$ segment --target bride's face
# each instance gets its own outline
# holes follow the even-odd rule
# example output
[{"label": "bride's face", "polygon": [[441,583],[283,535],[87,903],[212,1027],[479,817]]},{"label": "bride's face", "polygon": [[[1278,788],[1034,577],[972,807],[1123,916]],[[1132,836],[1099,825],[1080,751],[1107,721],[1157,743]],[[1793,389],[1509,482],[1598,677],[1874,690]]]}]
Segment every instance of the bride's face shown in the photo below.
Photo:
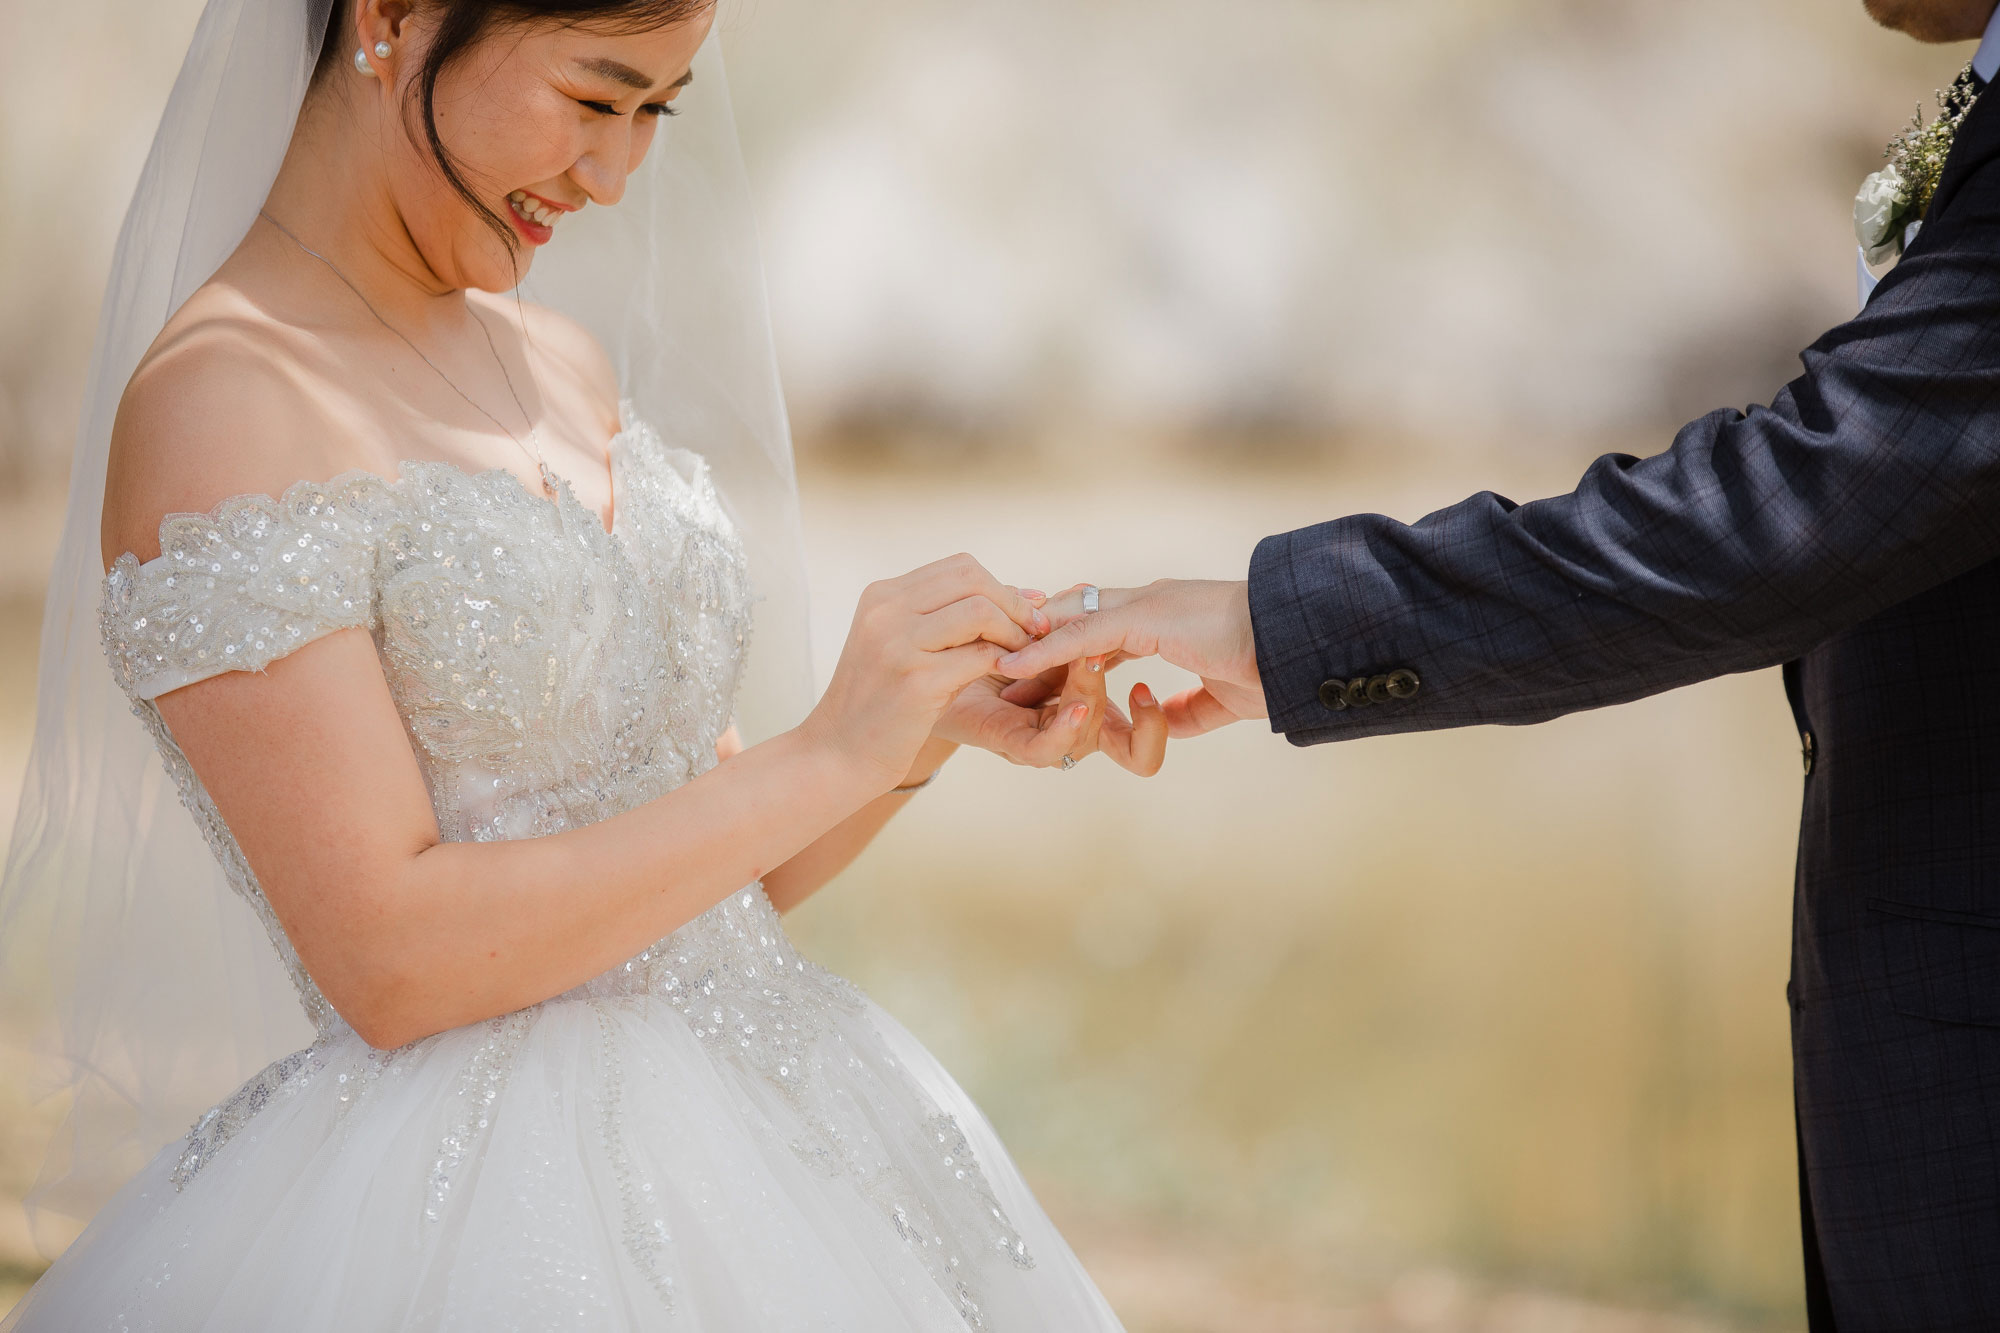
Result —
[{"label": "bride's face", "polygon": [[420,8],[403,30],[410,54],[394,57],[393,86],[384,90],[402,112],[405,150],[388,155],[389,189],[401,221],[431,270],[451,287],[503,291],[513,286],[542,244],[561,244],[562,217],[583,207],[616,205],[676,99],[692,80],[690,64],[713,22],[713,7],[683,22],[648,32],[617,33],[578,27],[503,28],[484,37],[447,66],[437,80],[435,125],[446,156],[472,195],[506,225],[504,236],[444,178],[426,138],[415,76],[427,38]]}]

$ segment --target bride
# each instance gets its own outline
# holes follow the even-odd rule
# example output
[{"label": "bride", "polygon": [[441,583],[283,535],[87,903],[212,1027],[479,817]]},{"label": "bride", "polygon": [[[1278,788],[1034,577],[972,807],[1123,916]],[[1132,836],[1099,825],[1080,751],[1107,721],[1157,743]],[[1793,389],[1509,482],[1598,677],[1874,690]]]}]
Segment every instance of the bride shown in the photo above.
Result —
[{"label": "bride", "polygon": [[803,610],[791,462],[708,0],[210,0],[127,218],[103,314],[49,619],[35,754],[4,895],[8,983],[55,997],[75,1104],[36,1201],[91,1223],[4,1323],[5,1330],[192,1329],[1112,1329],[1118,1323],[1025,1187],[985,1120],[922,1047],[855,989],[798,957],[777,918],[848,862],[963,741],[1046,766],[1101,748],[1139,772],[1158,767],[1165,720],[1141,686],[1127,720],[1088,669],[1004,694],[993,660],[1050,628],[1048,603],[959,556],[869,588],[826,693],[802,720]]}]

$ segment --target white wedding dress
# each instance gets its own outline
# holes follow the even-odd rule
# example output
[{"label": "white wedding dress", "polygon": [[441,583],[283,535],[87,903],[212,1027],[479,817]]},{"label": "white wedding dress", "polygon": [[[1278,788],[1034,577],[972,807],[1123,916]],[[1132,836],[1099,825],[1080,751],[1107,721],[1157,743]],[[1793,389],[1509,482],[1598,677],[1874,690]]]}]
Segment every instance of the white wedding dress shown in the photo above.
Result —
[{"label": "white wedding dress", "polygon": [[611,447],[613,532],[562,486],[552,503],[500,469],[474,475],[439,462],[409,462],[393,481],[359,471],[166,519],[155,560],[121,556],[106,580],[101,625],[113,667],[233,885],[266,925],[318,1034],[310,1046],[278,1061],[205,1115],[122,1191],[4,1322],[5,1331],[431,1330],[1063,1330],[1116,1330],[1117,1320],[1032,1197],[986,1121],[922,1046],[853,987],[800,958],[756,883],[591,983],[525,1010],[386,1051],[369,1048],[328,1005],[281,930],[246,861],[152,704],[161,693],[227,670],[255,670],[335,629],[369,630],[448,840],[500,840],[549,834],[633,809],[712,767],[742,665],[750,606],[742,550],[698,456],[666,446],[629,413]]}]

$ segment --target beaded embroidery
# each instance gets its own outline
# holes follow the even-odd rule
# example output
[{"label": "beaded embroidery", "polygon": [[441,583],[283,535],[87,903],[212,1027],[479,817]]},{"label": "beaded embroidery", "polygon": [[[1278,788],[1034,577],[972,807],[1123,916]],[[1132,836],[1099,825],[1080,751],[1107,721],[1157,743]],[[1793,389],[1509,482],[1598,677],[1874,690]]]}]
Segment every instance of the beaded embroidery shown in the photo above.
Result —
[{"label": "beaded embroidery", "polygon": [[321,1066],[319,1047],[313,1046],[289,1054],[272,1063],[222,1103],[201,1115],[186,1137],[182,1154],[169,1178],[177,1190],[185,1185],[240,1128],[266,1107],[275,1096],[296,1090]]},{"label": "beaded embroidery", "polygon": [[[611,451],[615,512],[611,531],[561,483],[552,502],[501,468],[473,475],[444,462],[408,462],[394,481],[359,472],[291,486],[280,497],[242,496],[162,522],[160,558],[119,557],[107,577],[100,624],[111,665],[231,884],[262,920],[320,1037],[312,1046],[276,1062],[195,1123],[171,1179],[182,1188],[273,1098],[298,1092],[328,1066],[327,1046],[351,1034],[300,963],[227,827],[157,711],[158,695],[225,670],[258,670],[310,641],[344,628],[369,629],[448,841],[499,840],[552,834],[632,809],[707,771],[731,711],[747,646],[751,599],[743,550],[700,457],[668,447],[628,409]],[[718,1060],[780,1090],[807,1132],[789,1148],[822,1174],[852,1178],[953,1298],[970,1328],[985,1326],[966,1274],[967,1244],[1033,1266],[958,1130],[884,1052],[870,1052],[866,1074],[915,1111],[887,1135],[847,1133],[848,1081],[865,1075],[836,1020],[863,1013],[859,991],[796,955],[762,889],[753,885],[563,1000],[671,1005]],[[457,1077],[456,1112],[437,1148],[424,1212],[442,1219],[456,1178],[479,1147],[536,1010],[494,1019]],[[620,1226],[627,1255],[671,1308],[667,1223],[647,1210],[651,1186],[634,1175],[619,1112],[623,1074],[607,1009],[599,1008],[607,1080],[600,1130],[620,1177]],[[342,1062],[337,1096],[346,1114],[384,1071],[421,1053],[422,1044]]]},{"label": "beaded embroidery", "polygon": [[426,1220],[441,1221],[445,1203],[455,1176],[490,1125],[492,1109],[505,1086],[516,1055],[532,1024],[532,1012],[523,1010],[487,1021],[488,1036],[462,1069],[456,1090],[461,1116],[444,1137],[431,1171]]}]

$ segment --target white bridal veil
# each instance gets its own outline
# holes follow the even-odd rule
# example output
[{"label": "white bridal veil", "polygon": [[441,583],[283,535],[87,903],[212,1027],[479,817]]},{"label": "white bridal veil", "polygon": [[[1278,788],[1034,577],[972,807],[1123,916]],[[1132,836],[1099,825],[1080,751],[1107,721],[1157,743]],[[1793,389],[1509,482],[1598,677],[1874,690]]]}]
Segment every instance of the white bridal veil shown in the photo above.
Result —
[{"label": "white bridal veil", "polygon": [[[44,1249],[58,1238],[47,1214],[85,1220],[144,1162],[244,1079],[313,1035],[259,924],[233,895],[111,674],[99,643],[100,515],[112,421],[124,384],[168,317],[241,241],[276,176],[307,86],[331,0],[209,0],[174,87],[119,236],[90,362],[64,526],[44,618],[34,743],[0,893],[0,1018],[53,1059],[48,1091],[73,1097],[30,1201]],[[747,543],[759,604],[738,720],[752,741],[796,722],[808,699],[804,580],[790,439],[774,363],[752,215],[716,40],[697,57],[695,80],[615,208],[585,208],[537,258],[523,292],[580,319],[603,339],[637,408],[670,442],[706,454]]]}]

